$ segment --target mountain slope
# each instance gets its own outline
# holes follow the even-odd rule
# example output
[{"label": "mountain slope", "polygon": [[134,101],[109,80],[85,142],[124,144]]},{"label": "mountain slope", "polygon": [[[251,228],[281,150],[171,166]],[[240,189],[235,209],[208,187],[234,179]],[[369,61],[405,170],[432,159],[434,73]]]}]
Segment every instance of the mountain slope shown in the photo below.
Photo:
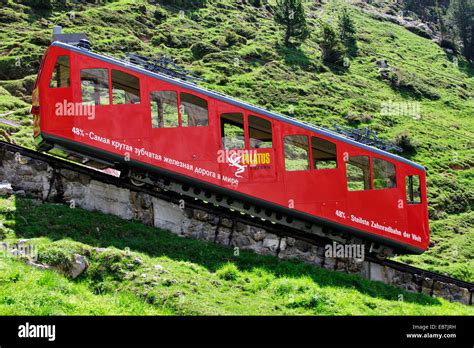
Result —
[{"label": "mountain slope", "polygon": [[[96,5],[71,3],[66,6],[55,4],[52,10],[33,10],[27,5],[10,3],[0,10],[0,19],[4,24],[0,30],[0,114],[14,110],[18,112],[4,117],[20,122],[20,127],[0,125],[0,137],[8,136],[2,129],[10,132],[13,139],[21,144],[32,146],[30,118],[27,112],[30,89],[42,54],[49,43],[52,25],[62,25],[65,32],[86,32],[92,42],[94,50],[122,58],[126,52],[139,52],[154,56],[166,54],[202,76],[207,82],[203,85],[239,98],[321,126],[330,127],[334,124],[359,127],[368,126],[385,139],[397,141],[406,149],[402,155],[427,167],[432,241],[430,250],[422,256],[400,257],[405,261],[428,269],[446,272],[463,279],[474,281],[474,214],[472,210],[474,199],[474,152],[472,147],[474,136],[474,70],[463,58],[450,55],[429,39],[421,37],[394,23],[375,19],[343,1],[329,1],[320,6],[311,3],[305,4],[312,36],[299,48],[282,47],[282,30],[273,22],[271,6],[254,7],[246,1],[215,0],[203,1],[160,1],[156,5],[146,1],[129,1],[122,0]],[[351,58],[348,69],[323,65],[318,43],[320,19],[336,24],[338,13],[343,6],[348,6],[357,28],[357,55]],[[381,80],[377,62],[382,60],[397,70],[389,74],[392,80]],[[387,106],[394,106],[396,110],[387,110]]]}]

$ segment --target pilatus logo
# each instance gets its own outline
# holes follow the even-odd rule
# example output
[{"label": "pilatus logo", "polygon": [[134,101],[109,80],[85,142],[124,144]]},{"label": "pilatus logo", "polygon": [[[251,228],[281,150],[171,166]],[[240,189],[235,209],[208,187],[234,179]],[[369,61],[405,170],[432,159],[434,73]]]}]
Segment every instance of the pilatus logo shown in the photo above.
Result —
[{"label": "pilatus logo", "polygon": [[227,162],[232,166],[236,167],[237,169],[234,174],[237,177],[242,178],[243,176],[241,175],[239,175],[245,171],[245,166],[240,163],[242,159],[242,156],[235,152],[231,153],[233,154],[227,155]]},{"label": "pilatus logo", "polygon": [[246,167],[250,167],[252,169],[268,169],[271,161],[270,153],[260,153],[254,150],[218,150],[218,163],[227,163],[231,166],[236,168],[235,175],[236,177],[240,178],[244,177],[241,174],[245,172]]}]

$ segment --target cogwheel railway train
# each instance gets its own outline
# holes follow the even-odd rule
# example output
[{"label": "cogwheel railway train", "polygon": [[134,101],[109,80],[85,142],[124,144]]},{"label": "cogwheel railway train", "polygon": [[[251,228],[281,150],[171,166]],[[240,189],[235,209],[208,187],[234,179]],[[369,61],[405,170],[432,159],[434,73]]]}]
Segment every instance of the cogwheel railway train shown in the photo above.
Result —
[{"label": "cogwheel railway train", "polygon": [[69,43],[54,41],[44,55],[33,92],[34,138],[40,151],[61,151],[74,160],[101,168],[112,167],[128,174],[135,185],[144,185],[143,178],[149,175],[173,178],[275,211],[352,235],[396,253],[423,253],[429,245],[429,235],[425,168],[399,156],[355,141],[332,131],[307,124],[161,73],[154,72],[129,62],[101,55]]}]

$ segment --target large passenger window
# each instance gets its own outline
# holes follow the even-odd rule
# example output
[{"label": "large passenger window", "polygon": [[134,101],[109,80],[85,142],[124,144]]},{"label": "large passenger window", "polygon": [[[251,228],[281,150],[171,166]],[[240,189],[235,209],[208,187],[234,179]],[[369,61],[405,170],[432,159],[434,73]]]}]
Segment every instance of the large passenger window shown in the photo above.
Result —
[{"label": "large passenger window", "polygon": [[374,185],[374,189],[396,188],[396,170],[395,165],[387,161],[377,158],[373,158],[373,169]]},{"label": "large passenger window", "polygon": [[107,69],[82,69],[81,72],[81,81],[82,103],[91,103],[97,105],[110,105],[108,71]]},{"label": "large passenger window", "polygon": [[150,101],[152,124],[152,128],[167,128],[178,127],[179,125],[178,107],[177,94],[175,91],[155,91],[150,94]]},{"label": "large passenger window", "polygon": [[250,148],[272,148],[272,126],[271,122],[263,118],[255,116],[248,116],[248,124],[250,143]]},{"label": "large passenger window", "polygon": [[135,104],[140,103],[140,90],[139,79],[134,76],[124,72],[116,70],[112,70],[112,100],[113,104]]},{"label": "large passenger window", "polygon": [[299,135],[292,135],[290,136],[285,136],[284,139],[285,166],[286,171],[294,171],[309,170],[309,154],[308,137]]},{"label": "large passenger window", "polygon": [[198,126],[208,126],[208,102],[205,100],[194,95],[186,93],[180,93],[181,105],[180,112],[181,110],[182,124],[183,127]]},{"label": "large passenger window", "polygon": [[225,149],[244,149],[245,145],[244,126],[244,119],[242,113],[225,113],[221,115],[221,129],[222,147]]},{"label": "large passenger window", "polygon": [[365,156],[350,156],[346,163],[346,172],[348,191],[355,191],[368,190],[371,188],[370,167],[370,162],[369,157]]},{"label": "large passenger window", "polygon": [[410,204],[417,204],[421,203],[421,192],[420,181],[420,177],[416,175],[412,175],[414,176],[407,176],[406,179],[406,188],[407,202]]},{"label": "large passenger window", "polygon": [[311,137],[312,156],[313,162],[313,169],[333,169],[337,168],[336,145],[333,143],[324,139],[317,137]]},{"label": "large passenger window", "polygon": [[70,69],[69,56],[58,56],[54,69],[50,83],[50,87],[55,88],[70,87]]}]

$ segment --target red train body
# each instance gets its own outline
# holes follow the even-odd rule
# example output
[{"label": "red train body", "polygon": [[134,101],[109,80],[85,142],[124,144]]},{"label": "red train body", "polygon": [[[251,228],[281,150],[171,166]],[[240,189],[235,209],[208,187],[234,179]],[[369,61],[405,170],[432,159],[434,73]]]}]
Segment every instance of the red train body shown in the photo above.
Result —
[{"label": "red train body", "polygon": [[43,59],[33,95],[34,135],[39,146],[44,149],[45,144],[57,146],[72,152],[84,154],[106,163],[125,164],[150,172],[173,176],[290,214],[344,231],[390,247],[400,253],[421,253],[428,247],[429,239],[425,171],[423,167],[401,157],[354,141],[336,133],[291,119],[242,102],[166,75],[155,73],[135,65],[60,42],[54,42],[48,49]]}]

